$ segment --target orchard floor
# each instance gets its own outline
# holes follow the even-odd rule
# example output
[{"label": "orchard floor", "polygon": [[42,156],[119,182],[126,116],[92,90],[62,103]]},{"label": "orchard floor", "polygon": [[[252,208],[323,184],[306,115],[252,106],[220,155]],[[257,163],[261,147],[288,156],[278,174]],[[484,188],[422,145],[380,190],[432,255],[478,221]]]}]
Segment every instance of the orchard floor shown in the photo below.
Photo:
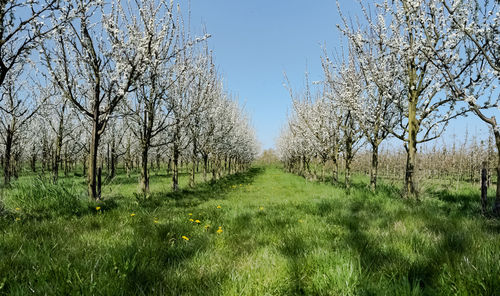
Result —
[{"label": "orchard floor", "polygon": [[0,294],[13,295],[314,295],[500,295],[500,221],[480,216],[477,188],[450,191],[436,190],[426,193],[420,202],[401,199],[396,189],[383,183],[376,194],[366,190],[362,179],[358,180],[348,195],[344,189],[326,183],[310,182],[271,166],[251,168],[248,172],[226,177],[214,184],[201,184],[192,190],[185,189],[175,195],[168,191],[167,176],[153,179],[154,192],[148,201],[133,193],[137,191],[136,178],[121,176],[104,192],[108,199],[100,204],[87,203],[82,179],[64,181],[64,187],[26,180],[1,192],[4,206],[0,210]]}]

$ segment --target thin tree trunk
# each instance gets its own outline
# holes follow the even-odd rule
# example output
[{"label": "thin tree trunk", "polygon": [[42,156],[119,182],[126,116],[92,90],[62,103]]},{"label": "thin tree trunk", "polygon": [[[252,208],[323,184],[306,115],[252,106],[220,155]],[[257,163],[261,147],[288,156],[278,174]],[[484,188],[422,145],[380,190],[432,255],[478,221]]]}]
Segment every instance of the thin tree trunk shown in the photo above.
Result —
[{"label": "thin tree trunk", "polygon": [[172,184],[172,189],[173,191],[177,191],[179,188],[179,183],[178,185],[179,180],[178,177],[179,169],[178,165],[179,159],[179,153],[178,148],[175,144],[174,146],[173,157],[173,165]]},{"label": "thin tree trunk", "polygon": [[171,173],[172,159],[169,157],[167,165],[167,174],[170,174]]},{"label": "thin tree trunk", "polygon": [[196,164],[196,155],[197,147],[196,138],[193,142],[192,160],[192,169],[190,181],[190,187],[194,187],[195,185]]},{"label": "thin tree trunk", "polygon": [[498,157],[497,162],[497,166],[496,170],[497,174],[496,195],[496,196],[493,208],[493,213],[498,216],[500,216],[500,130],[499,132],[497,128],[493,129],[497,148]]},{"label": "thin tree trunk", "polygon": [[141,190],[145,195],[149,194],[149,184],[148,163],[148,150],[149,146],[145,142],[142,146],[142,150],[141,175],[141,185],[140,183]]},{"label": "thin tree trunk", "polygon": [[[415,172],[416,166],[417,144],[417,136],[419,128],[418,121],[416,117],[418,97],[416,89],[410,91],[409,99],[408,126],[408,134],[407,159],[405,177],[405,196],[408,198],[418,198],[418,193],[416,187]],[[410,84],[415,88],[415,74],[416,68],[413,64],[410,68],[411,74]]]},{"label": "thin tree trunk", "polygon": [[370,178],[370,187],[372,191],[375,191],[376,189],[378,173],[378,145],[374,143],[372,143],[372,157],[371,161]]},{"label": "thin tree trunk", "polygon": [[332,183],[337,183],[338,181],[338,173],[339,169],[338,158],[338,146],[336,146],[334,150],[334,152],[331,159],[332,159],[333,164],[332,179]]},{"label": "thin tree trunk", "polygon": [[87,157],[85,156],[84,155],[82,163],[83,167],[83,172],[82,174],[84,177],[87,172]]},{"label": "thin tree trunk", "polygon": [[110,146],[109,141],[106,146],[107,150],[106,151],[106,157],[105,162],[106,160],[106,166],[107,174],[109,177],[111,173],[110,168],[110,162],[111,158],[110,151]]},{"label": "thin tree trunk", "polygon": [[59,165],[61,161],[62,145],[62,141],[63,123],[62,118],[59,123],[60,124],[56,141],[56,145],[55,156],[52,170],[53,176],[53,183],[56,184],[58,180],[59,172]]},{"label": "thin tree trunk", "polygon": [[353,157],[352,152],[352,138],[349,134],[346,139],[345,146],[346,144],[345,151],[345,185],[346,189],[350,189],[351,183],[351,162]]},{"label": "thin tree trunk", "polygon": [[216,156],[216,158],[215,163],[212,159],[211,163],[212,169],[212,181],[215,182],[217,178],[216,172],[216,168],[218,161],[218,156]]},{"label": "thin tree trunk", "polygon": [[88,189],[89,197],[95,200],[99,200],[97,189],[97,179],[96,181],[97,173],[97,164],[98,148],[100,137],[98,130],[99,126],[99,109],[95,108],[94,112],[93,125],[91,137],[91,143],[89,152],[88,171]]},{"label": "thin tree trunk", "polygon": [[128,137],[127,140],[127,146],[125,154],[125,166],[127,178],[130,178],[131,162],[131,148],[130,137]]},{"label": "thin tree trunk", "polygon": [[31,166],[32,172],[36,172],[36,164],[37,158],[36,154],[33,154],[31,160]]},{"label": "thin tree trunk", "polygon": [[102,167],[99,167],[97,173],[97,200],[100,200],[101,198],[102,180]]},{"label": "thin tree trunk", "polygon": [[116,145],[114,137],[112,140],[111,151],[111,166],[110,177],[111,179],[115,177],[116,175],[116,164],[117,160],[116,149]]},{"label": "thin tree trunk", "polygon": [[208,154],[204,154],[206,155],[203,155],[203,161],[204,165],[203,170],[203,176],[205,183],[207,180],[208,164]]},{"label": "thin tree trunk", "polygon": [[487,167],[486,162],[483,162],[481,172],[481,201],[482,211],[483,215],[487,213]]},{"label": "thin tree trunk", "polygon": [[7,131],[5,147],[4,160],[4,183],[5,185],[9,185],[11,180],[12,168],[12,151],[13,137],[13,133],[10,127]]}]

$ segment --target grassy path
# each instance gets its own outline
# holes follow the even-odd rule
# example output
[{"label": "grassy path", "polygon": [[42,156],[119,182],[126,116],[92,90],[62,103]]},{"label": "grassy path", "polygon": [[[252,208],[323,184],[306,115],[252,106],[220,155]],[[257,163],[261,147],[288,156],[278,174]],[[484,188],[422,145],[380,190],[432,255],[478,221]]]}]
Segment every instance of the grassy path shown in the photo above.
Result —
[{"label": "grassy path", "polygon": [[25,213],[23,208],[12,209],[8,217],[20,219],[3,219],[0,225],[0,294],[26,295],[31,294],[67,295],[72,294],[105,295],[393,295],[427,295],[446,294],[495,295],[500,293],[500,223],[477,216],[475,205],[463,196],[461,201],[450,198],[429,198],[419,203],[403,201],[388,186],[375,195],[363,189],[356,189],[349,195],[332,185],[306,182],[303,178],[284,173],[276,168],[252,168],[248,173],[228,177],[212,185],[201,185],[194,190],[177,193],[156,193],[148,201],[138,200],[130,194],[115,197],[113,201],[98,205],[84,205],[81,210],[38,217]]}]

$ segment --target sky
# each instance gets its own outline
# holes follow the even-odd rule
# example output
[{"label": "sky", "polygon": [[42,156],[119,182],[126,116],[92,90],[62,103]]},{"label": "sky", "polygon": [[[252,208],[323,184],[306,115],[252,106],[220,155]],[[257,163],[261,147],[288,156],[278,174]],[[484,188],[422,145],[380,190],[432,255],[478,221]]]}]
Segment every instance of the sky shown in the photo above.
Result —
[{"label": "sky", "polygon": [[[227,0],[191,0],[191,27],[194,35],[203,35],[203,26],[211,36],[209,44],[214,53],[216,64],[223,77],[226,90],[236,96],[249,114],[262,149],[273,148],[282,126],[286,123],[287,114],[290,110],[291,100],[288,91],[284,86],[285,80],[284,75],[285,71],[293,89],[301,90],[304,86],[304,74],[307,68],[310,81],[322,80],[321,57],[324,47],[330,55],[339,50],[343,40],[336,26],[341,23],[335,0],[318,0],[310,1],[288,0],[255,0],[249,1]],[[454,121],[446,131],[445,142],[455,136],[462,137],[466,128],[472,134],[484,137],[487,132],[486,125],[472,116]],[[354,18],[361,15],[355,0],[339,0],[340,6],[344,14]],[[183,10],[187,8],[187,1],[183,1]]]}]

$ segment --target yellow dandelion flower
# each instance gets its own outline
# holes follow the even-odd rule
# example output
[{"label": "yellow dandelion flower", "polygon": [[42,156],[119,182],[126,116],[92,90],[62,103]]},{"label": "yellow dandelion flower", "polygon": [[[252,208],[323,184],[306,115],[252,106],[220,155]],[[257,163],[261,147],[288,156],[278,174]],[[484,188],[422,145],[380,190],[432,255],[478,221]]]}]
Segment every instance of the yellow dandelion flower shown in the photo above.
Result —
[{"label": "yellow dandelion flower", "polygon": [[21,219],[18,217],[15,218],[16,221],[20,221]]},{"label": "yellow dandelion flower", "polygon": [[197,223],[201,223],[201,221],[200,220],[196,220],[193,222]]},{"label": "yellow dandelion flower", "polygon": [[194,219],[189,219],[190,222],[194,222]]},{"label": "yellow dandelion flower", "polygon": [[187,215],[191,216],[194,214],[190,213]]},{"label": "yellow dandelion flower", "polygon": [[185,236],[182,236],[183,239],[187,241],[189,241],[189,238]]},{"label": "yellow dandelion flower", "polygon": [[222,207],[219,205],[218,204],[217,209],[220,209]]},{"label": "yellow dandelion flower", "polygon": [[98,211],[101,209],[100,205],[99,207],[98,205],[95,209]]},{"label": "yellow dandelion flower", "polygon": [[160,222],[158,220],[154,220],[154,224],[155,222],[156,224]]},{"label": "yellow dandelion flower", "polygon": [[222,227],[218,227],[220,228],[216,231],[219,235],[220,234],[223,232]]},{"label": "yellow dandelion flower", "polygon": [[134,213],[131,213],[130,216],[133,217],[137,214]]},{"label": "yellow dandelion flower", "polygon": [[262,206],[258,209],[261,211],[265,210],[264,209],[264,207]]},{"label": "yellow dandelion flower", "polygon": [[18,207],[14,209],[17,211],[19,211],[22,210]]}]

